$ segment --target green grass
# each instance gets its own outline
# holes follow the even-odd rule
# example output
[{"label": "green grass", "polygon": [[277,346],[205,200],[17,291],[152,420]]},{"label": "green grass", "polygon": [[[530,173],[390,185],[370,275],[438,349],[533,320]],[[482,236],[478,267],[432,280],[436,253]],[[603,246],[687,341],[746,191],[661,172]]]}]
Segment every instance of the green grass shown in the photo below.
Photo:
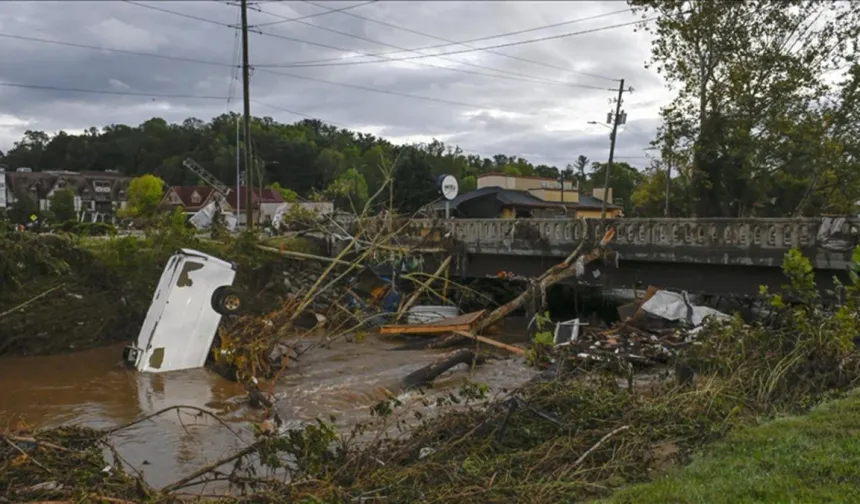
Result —
[{"label": "green grass", "polygon": [[855,391],[847,396],[821,405],[806,415],[778,419],[758,426],[739,429],[695,458],[691,464],[652,482],[621,490],[603,502],[607,504],[634,503],[638,504],[657,503],[765,503],[860,502],[860,392]]}]

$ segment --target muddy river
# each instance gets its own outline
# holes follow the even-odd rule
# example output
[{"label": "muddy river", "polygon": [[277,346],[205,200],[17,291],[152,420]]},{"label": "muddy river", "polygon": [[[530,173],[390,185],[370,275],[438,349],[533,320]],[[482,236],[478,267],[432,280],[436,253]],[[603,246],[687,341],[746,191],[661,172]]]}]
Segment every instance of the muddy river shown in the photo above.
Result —
[{"label": "muddy river", "polygon": [[[127,462],[141,470],[152,485],[160,487],[243,447],[253,438],[249,422],[259,420],[260,412],[246,407],[243,388],[206,369],[200,369],[159,374],[141,374],[123,367],[120,362],[123,344],[60,356],[0,358],[0,420],[6,422],[21,419],[34,428],[50,427],[66,424],[109,427],[122,425],[170,406],[187,405],[208,409],[228,421],[229,429],[210,418],[190,412],[171,412],[137,424],[114,435],[112,441]],[[401,343],[370,335],[360,342],[337,341],[329,348],[317,348],[308,352],[286,372],[274,388],[279,413],[289,425],[334,416],[337,425],[345,430],[355,423],[369,418],[369,407],[386,397],[388,391],[417,404],[417,394],[399,391],[400,380],[410,372],[429,363],[444,351],[390,351]],[[519,386],[535,374],[518,358],[492,361],[471,370],[461,365],[437,379],[433,393],[457,388],[468,379],[489,385],[494,392]],[[522,319],[506,319],[502,340],[509,342],[524,340],[525,324]]]}]

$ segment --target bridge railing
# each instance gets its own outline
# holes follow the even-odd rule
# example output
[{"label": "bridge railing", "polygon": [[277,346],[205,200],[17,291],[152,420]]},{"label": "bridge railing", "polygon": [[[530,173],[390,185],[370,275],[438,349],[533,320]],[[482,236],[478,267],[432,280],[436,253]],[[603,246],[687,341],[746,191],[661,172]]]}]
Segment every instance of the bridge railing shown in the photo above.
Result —
[{"label": "bridge railing", "polygon": [[403,234],[414,238],[439,239],[445,234],[467,245],[500,246],[540,239],[552,246],[562,246],[579,243],[586,231],[590,237],[602,237],[608,226],[616,229],[615,246],[643,248],[663,247],[674,248],[680,247],[787,250],[794,247],[806,248],[820,245],[819,231],[826,227],[826,237],[837,235],[856,239],[860,234],[860,219],[812,218],[791,219],[787,218],[759,219],[701,218],[682,219],[662,218],[649,219],[630,218],[626,219],[584,219],[487,219],[413,220],[407,224]]}]

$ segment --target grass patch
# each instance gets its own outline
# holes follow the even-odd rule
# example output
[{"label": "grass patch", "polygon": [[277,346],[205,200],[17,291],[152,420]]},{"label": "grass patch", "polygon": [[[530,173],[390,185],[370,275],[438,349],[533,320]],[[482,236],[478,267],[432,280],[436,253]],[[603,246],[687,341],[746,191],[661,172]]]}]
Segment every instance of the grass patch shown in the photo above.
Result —
[{"label": "grass patch", "polygon": [[607,504],[690,503],[815,502],[860,502],[860,418],[860,392],[854,391],[846,397],[825,403],[802,416],[784,417],[758,426],[739,429],[695,457],[689,466],[645,484],[622,490],[603,502]]}]

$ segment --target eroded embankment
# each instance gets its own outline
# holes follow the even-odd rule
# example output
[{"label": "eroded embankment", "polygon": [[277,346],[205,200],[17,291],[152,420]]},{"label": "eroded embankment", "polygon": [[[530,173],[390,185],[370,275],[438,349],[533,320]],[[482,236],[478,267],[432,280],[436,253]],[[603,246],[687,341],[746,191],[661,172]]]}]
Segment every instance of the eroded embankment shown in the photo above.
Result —
[{"label": "eroded embankment", "polygon": [[[170,255],[180,247],[194,248],[236,262],[239,266],[235,284],[245,295],[246,308],[252,313],[269,311],[306,278],[312,278],[320,266],[309,261],[296,261],[258,250],[255,241],[247,237],[230,238],[223,241],[202,241],[186,234],[175,236],[156,234],[141,238],[129,237],[83,242],[70,236],[9,233],[0,238],[0,355],[32,355],[61,353],[135,338],[150,303],[156,283]],[[285,284],[283,278],[292,278],[292,284]]]}]

